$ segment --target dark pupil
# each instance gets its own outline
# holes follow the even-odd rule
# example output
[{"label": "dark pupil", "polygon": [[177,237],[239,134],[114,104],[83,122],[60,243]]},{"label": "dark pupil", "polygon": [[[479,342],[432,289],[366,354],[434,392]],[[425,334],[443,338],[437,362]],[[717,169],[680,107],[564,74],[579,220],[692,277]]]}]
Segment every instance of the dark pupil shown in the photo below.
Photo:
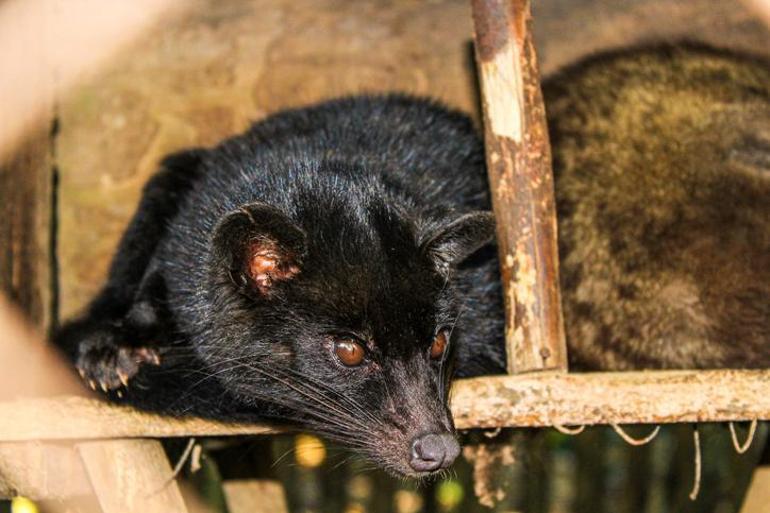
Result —
[{"label": "dark pupil", "polygon": [[348,340],[343,340],[338,342],[337,343],[335,349],[336,354],[343,364],[350,366],[354,366],[360,364],[363,359],[364,353],[363,348],[356,342]]}]

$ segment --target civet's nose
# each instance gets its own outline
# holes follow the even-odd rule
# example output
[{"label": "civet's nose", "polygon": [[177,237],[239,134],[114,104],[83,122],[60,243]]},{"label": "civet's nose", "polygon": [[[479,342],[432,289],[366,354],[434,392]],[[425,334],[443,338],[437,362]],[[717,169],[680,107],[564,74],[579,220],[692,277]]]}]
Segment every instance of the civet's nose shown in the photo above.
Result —
[{"label": "civet's nose", "polygon": [[410,465],[415,471],[422,472],[426,472],[449,467],[460,453],[460,446],[452,435],[445,433],[441,434],[431,433],[415,438],[412,443]]}]

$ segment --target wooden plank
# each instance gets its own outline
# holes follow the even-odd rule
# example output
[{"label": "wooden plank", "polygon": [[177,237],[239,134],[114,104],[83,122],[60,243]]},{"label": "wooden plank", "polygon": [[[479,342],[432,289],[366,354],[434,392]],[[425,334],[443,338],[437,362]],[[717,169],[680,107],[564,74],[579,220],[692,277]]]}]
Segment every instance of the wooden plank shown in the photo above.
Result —
[{"label": "wooden plank", "polygon": [[671,371],[607,373],[522,375],[479,378],[461,381],[454,387],[451,404],[456,424],[459,428],[480,427],[485,428],[522,426],[533,427],[560,425],[630,424],[698,422],[721,422],[733,420],[770,419],[770,371],[726,370],[694,371]]},{"label": "wooden plank", "polygon": [[[70,366],[64,363],[56,352],[52,351],[50,346],[22,317],[18,309],[9,304],[4,295],[0,292],[0,402],[20,399],[26,397],[35,397],[76,394],[83,390],[82,384]],[[0,426],[7,422],[11,423],[10,419],[0,418]]]},{"label": "wooden plank", "polygon": [[[452,387],[451,407],[458,429],[509,427],[540,427],[558,425],[743,421],[752,419],[770,420],[770,370],[715,370],[711,371],[670,371],[578,374],[544,373],[476,378],[456,381]],[[0,440],[9,441],[122,438],[251,435],[277,433],[277,428],[256,424],[230,424],[195,418],[169,418],[80,397],[50,398],[0,402]]]},{"label": "wooden plank", "polygon": [[556,221],[551,158],[542,95],[540,90],[536,56],[530,29],[530,4],[528,0],[472,0],[475,35],[475,47],[483,100],[486,158],[494,210],[497,221],[497,236],[505,303],[508,373],[548,370],[567,371],[567,356],[559,287]]},{"label": "wooden plank", "polygon": [[[46,329],[51,325],[53,310],[52,264],[53,154],[52,127],[55,121],[54,102],[54,71],[50,66],[50,62],[36,51],[34,42],[40,39],[50,6],[40,8],[33,13],[25,9],[25,2],[4,2],[0,9],[0,41],[5,50],[0,58],[0,75],[7,77],[0,81],[0,116],[4,121],[0,125],[0,290],[23,311],[36,327]],[[34,98],[29,109],[19,109],[17,92]]]},{"label": "wooden plank", "polygon": [[0,441],[7,441],[130,438],[156,438],[171,437],[237,435],[256,435],[280,432],[270,426],[254,424],[234,424],[196,418],[174,418],[137,410],[129,407],[111,405],[99,400],[85,397],[69,396],[56,398],[31,398],[0,402]]},{"label": "wooden plank", "polygon": [[173,472],[160,443],[153,440],[113,440],[79,444],[77,448],[83,460],[90,480],[104,513],[187,513],[187,508],[176,480],[172,479]]},{"label": "wooden plank", "polygon": [[770,466],[758,466],[755,470],[741,509],[740,513],[766,513],[770,508]]},{"label": "wooden plank", "polygon": [[34,500],[56,500],[92,494],[92,490],[81,459],[72,446],[68,444],[55,444],[39,442],[27,442],[23,443],[0,443],[0,498],[10,498],[21,495]]},{"label": "wooden plank", "polygon": [[229,513],[289,513],[283,486],[279,481],[266,479],[246,479],[244,480],[228,480],[223,483],[223,489],[226,499]]},{"label": "wooden plank", "polygon": [[41,109],[45,106],[46,116],[39,127],[29,133],[24,142],[10,155],[0,162],[0,291],[5,293],[19,307],[37,327],[47,329],[52,321],[53,306],[52,279],[52,238],[53,178],[52,143],[50,133],[53,117],[52,98],[40,98]]}]

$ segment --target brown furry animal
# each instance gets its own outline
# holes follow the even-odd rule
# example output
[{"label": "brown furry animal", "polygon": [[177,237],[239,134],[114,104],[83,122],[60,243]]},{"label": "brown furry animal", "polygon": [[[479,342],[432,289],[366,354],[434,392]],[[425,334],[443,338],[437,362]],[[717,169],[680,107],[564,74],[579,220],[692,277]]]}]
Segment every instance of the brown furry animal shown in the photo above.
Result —
[{"label": "brown furry animal", "polygon": [[546,81],[544,91],[553,148],[559,223],[561,270],[565,320],[572,364],[582,369],[770,367],[770,66],[760,60],[691,45],[627,51],[597,57]]}]

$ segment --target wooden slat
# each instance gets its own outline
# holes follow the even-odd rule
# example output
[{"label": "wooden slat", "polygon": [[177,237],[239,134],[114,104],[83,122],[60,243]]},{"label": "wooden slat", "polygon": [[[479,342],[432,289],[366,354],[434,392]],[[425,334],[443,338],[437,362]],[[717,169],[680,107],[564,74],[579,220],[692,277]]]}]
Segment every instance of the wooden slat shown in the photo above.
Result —
[{"label": "wooden slat", "polygon": [[22,399],[14,401],[0,402],[0,441],[135,438],[149,438],[234,435],[243,434],[256,435],[279,432],[274,428],[265,425],[224,423],[198,418],[171,418],[126,407],[110,405],[96,399],[69,396],[49,399]]},{"label": "wooden slat", "polygon": [[86,468],[90,480],[104,513],[187,513],[187,509],[176,480],[171,479],[173,472],[159,441],[152,440],[114,440],[84,443],[77,446]]},{"label": "wooden slat", "polygon": [[770,466],[760,466],[755,469],[752,480],[746,495],[740,513],[767,513],[770,509]]},{"label": "wooden slat", "polygon": [[[701,422],[717,422],[758,419],[770,421],[770,371],[715,370],[711,371],[670,371],[580,374],[545,373],[477,378],[455,381],[452,390],[451,407],[458,429],[508,427],[540,427],[554,425]],[[276,428],[264,425],[230,424],[195,418],[175,419],[106,404],[94,399],[69,397],[59,398],[0,402],[0,441],[244,435],[259,435],[279,432]]]},{"label": "wooden slat", "polygon": [[483,100],[486,158],[494,210],[497,221],[497,234],[506,312],[506,341],[509,373],[549,370],[567,371],[567,356],[559,290],[555,205],[550,150],[543,102],[539,84],[536,56],[530,29],[530,6],[528,0],[472,0],[475,31],[475,47]]},{"label": "wooden slat", "polygon": [[[40,108],[46,113],[39,125],[29,132],[27,137],[14,153],[0,160],[0,290],[17,305],[38,328],[47,329],[52,322],[53,304],[51,250],[52,246],[53,170],[51,128],[53,117],[52,97],[39,98]],[[35,33],[35,28],[29,27],[30,33]]]},{"label": "wooden slat", "polygon": [[[2,293],[0,293],[0,402],[26,397],[35,397],[76,394],[83,390],[83,386],[79,378],[40,335],[39,331],[34,330],[21,316],[19,311],[8,302]],[[0,427],[7,420],[0,418]]]},{"label": "wooden slat", "polygon": [[229,513],[288,513],[288,508],[283,487],[279,481],[263,479],[246,479],[242,480],[228,480],[223,483],[223,489],[226,499]]},{"label": "wooden slat", "polygon": [[711,371],[670,371],[570,374],[561,373],[479,378],[463,381],[453,388],[452,407],[456,425],[461,428],[474,427],[524,426],[533,427],[560,425],[630,424],[698,422],[721,422],[733,420],[770,419],[770,371],[715,370]]},{"label": "wooden slat", "polygon": [[70,444],[58,444],[39,442],[24,442],[22,443],[0,443],[0,499],[21,495],[34,500],[62,499],[92,494],[92,490],[86,475],[82,460]]}]

